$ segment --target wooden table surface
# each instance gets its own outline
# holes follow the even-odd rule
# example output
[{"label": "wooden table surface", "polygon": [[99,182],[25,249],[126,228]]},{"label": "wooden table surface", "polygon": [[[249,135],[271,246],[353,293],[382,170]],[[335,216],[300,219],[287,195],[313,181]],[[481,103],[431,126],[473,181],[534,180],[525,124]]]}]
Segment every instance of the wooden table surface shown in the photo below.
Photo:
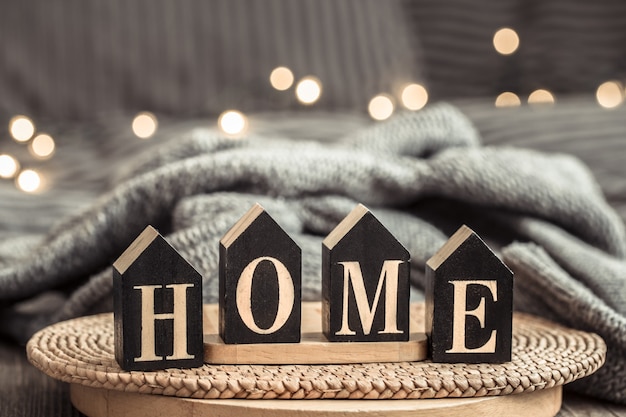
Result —
[{"label": "wooden table surface", "polygon": [[[59,417],[82,416],[72,407],[69,397],[69,385],[55,380],[42,373],[31,365],[26,358],[25,349],[5,341],[0,341],[0,416],[21,417]],[[626,417],[626,406],[622,406],[604,402],[570,393],[566,391],[562,408],[558,416],[563,417],[588,417],[603,416]]]}]

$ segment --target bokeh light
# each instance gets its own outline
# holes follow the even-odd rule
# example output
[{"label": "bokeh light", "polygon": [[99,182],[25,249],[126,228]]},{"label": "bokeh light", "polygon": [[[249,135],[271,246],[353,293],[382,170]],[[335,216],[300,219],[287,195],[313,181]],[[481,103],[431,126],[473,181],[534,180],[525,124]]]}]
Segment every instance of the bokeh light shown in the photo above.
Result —
[{"label": "bokeh light", "polygon": [[493,46],[497,52],[503,55],[509,55],[514,53],[518,49],[520,42],[519,37],[516,31],[510,28],[502,28],[495,32],[493,39]]},{"label": "bokeh light", "polygon": [[16,141],[21,142],[25,142],[29,140],[33,135],[35,131],[35,126],[31,119],[23,115],[19,115],[12,118],[9,123],[9,131],[11,135]]},{"label": "bokeh light", "polygon": [[419,84],[409,84],[403,88],[401,95],[401,99],[402,103],[407,109],[412,110],[420,110],[427,104],[428,100],[428,93],[425,87]]},{"label": "bokeh light", "polygon": [[543,89],[539,89],[534,91],[529,95],[528,100],[528,104],[555,104],[555,99],[552,93],[547,90]]},{"label": "bokeh light", "polygon": [[46,159],[51,158],[55,151],[55,141],[50,135],[42,133],[37,135],[30,143],[29,148],[30,153],[36,158],[41,159]]},{"label": "bokeh light", "polygon": [[282,66],[276,68],[271,72],[270,77],[270,82],[273,88],[277,90],[282,91],[289,89],[293,84],[294,80],[294,76],[291,70],[286,67]]},{"label": "bokeh light", "polygon": [[221,130],[225,133],[229,135],[237,136],[243,134],[247,130],[248,122],[247,118],[244,114],[239,111],[235,110],[229,110],[224,112],[219,116],[218,121],[218,125]]},{"label": "bokeh light", "polygon": [[309,105],[314,103],[320,98],[322,90],[322,85],[319,79],[309,76],[305,77],[299,81],[296,87],[296,97],[302,104]]},{"label": "bokeh light", "polygon": [[607,81],[599,86],[596,92],[596,98],[599,105],[603,107],[608,109],[617,107],[623,103],[624,99],[624,93],[622,87],[620,83],[616,81]]},{"label": "bokeh light", "polygon": [[158,121],[155,115],[149,112],[142,112],[137,114],[133,120],[132,125],[132,129],[134,134],[138,137],[142,139],[148,139],[154,135],[158,127]]},{"label": "bokeh light", "polygon": [[38,172],[29,169],[21,172],[18,176],[16,182],[17,187],[22,191],[30,193],[38,191],[40,189],[42,181],[40,174]]},{"label": "bokeh light", "polygon": [[369,103],[368,107],[368,111],[371,117],[376,120],[381,121],[389,118],[393,114],[394,108],[394,104],[390,97],[384,94],[380,94],[372,98]]},{"label": "bokeh light", "polygon": [[497,97],[495,102],[495,106],[499,108],[508,107],[516,107],[521,105],[521,101],[519,97],[515,93],[509,92],[503,92]]},{"label": "bokeh light", "polygon": [[9,155],[5,154],[0,154],[0,178],[13,178],[19,169],[19,162],[13,157]]}]

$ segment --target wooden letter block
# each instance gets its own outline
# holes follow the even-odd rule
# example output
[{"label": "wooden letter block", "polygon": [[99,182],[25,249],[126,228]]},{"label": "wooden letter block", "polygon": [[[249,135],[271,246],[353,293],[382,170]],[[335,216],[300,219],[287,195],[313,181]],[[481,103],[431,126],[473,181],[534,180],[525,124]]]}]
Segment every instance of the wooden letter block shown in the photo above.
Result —
[{"label": "wooden letter block", "polygon": [[329,341],[369,341],[373,342],[386,341],[409,341],[409,253],[373,215],[367,208],[359,204],[324,240],[322,246],[322,321],[323,332]]},{"label": "wooden letter block", "polygon": [[301,315],[301,250],[297,245],[260,205],[256,204],[224,235],[220,242],[219,289],[219,333],[225,344],[275,343],[300,343]]},{"label": "wooden letter block", "polygon": [[153,228],[149,225],[113,264],[114,317],[115,335],[115,358],[123,370],[153,370],[169,368],[186,368],[202,366],[203,362],[202,298],[202,282],[201,275]]},{"label": "wooden letter block", "polygon": [[426,331],[429,338],[429,347],[433,362],[498,363],[511,361],[512,326],[513,273],[469,227],[463,225],[426,264]]}]

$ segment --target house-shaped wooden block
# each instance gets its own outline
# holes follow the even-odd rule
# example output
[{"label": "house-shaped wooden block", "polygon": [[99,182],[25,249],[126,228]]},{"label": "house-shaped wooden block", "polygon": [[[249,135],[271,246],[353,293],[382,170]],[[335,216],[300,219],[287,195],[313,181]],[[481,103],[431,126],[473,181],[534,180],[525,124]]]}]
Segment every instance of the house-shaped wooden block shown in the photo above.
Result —
[{"label": "house-shaped wooden block", "polygon": [[300,342],[301,316],[301,249],[259,204],[255,204],[224,236],[220,241],[219,290],[219,332],[224,343],[229,344],[262,343],[296,343]]},{"label": "house-shaped wooden block", "polygon": [[202,296],[202,282],[201,275],[153,228],[149,225],[113,264],[114,318],[115,336],[115,356],[118,363],[124,370],[152,370],[170,368],[197,367],[203,365]]},{"label": "house-shaped wooden block", "polygon": [[513,283],[513,273],[491,250],[476,233],[466,226],[462,226],[426,264],[426,332],[429,338],[430,353],[434,362],[500,363],[511,360]]},{"label": "house-shaped wooden block", "polygon": [[407,341],[409,337],[409,253],[396,239],[374,216],[365,206],[359,204],[324,240],[322,246],[322,302],[323,332],[328,340],[345,342],[354,341]]}]

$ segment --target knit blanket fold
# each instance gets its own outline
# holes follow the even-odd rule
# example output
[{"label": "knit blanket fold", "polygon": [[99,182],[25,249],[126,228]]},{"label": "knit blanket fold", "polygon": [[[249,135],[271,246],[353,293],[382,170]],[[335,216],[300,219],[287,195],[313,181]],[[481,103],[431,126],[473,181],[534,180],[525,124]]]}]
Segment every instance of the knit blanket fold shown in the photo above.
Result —
[{"label": "knit blanket fold", "polygon": [[[626,404],[626,237],[624,225],[605,200],[589,170],[575,157],[514,148],[481,146],[479,135],[467,118],[452,105],[439,104],[417,113],[404,113],[340,139],[326,142],[298,141],[261,136],[233,140],[208,129],[196,129],[147,154],[138,156],[112,189],[86,210],[55,225],[41,242],[25,242],[19,238],[0,243],[0,332],[22,341],[47,324],[86,314],[110,302],[112,282],[111,264],[148,223],[159,229],[182,255],[203,274],[205,302],[217,302],[218,240],[255,202],[259,202],[302,248],[303,300],[320,299],[321,241],[357,203],[365,203],[411,253],[412,284],[416,293],[422,288],[425,263],[463,222],[492,243],[515,274],[515,308],[547,317],[569,326],[599,333],[610,347],[605,367],[574,385],[577,390],[602,398]],[[50,311],[32,310],[31,303],[46,298]]]}]

